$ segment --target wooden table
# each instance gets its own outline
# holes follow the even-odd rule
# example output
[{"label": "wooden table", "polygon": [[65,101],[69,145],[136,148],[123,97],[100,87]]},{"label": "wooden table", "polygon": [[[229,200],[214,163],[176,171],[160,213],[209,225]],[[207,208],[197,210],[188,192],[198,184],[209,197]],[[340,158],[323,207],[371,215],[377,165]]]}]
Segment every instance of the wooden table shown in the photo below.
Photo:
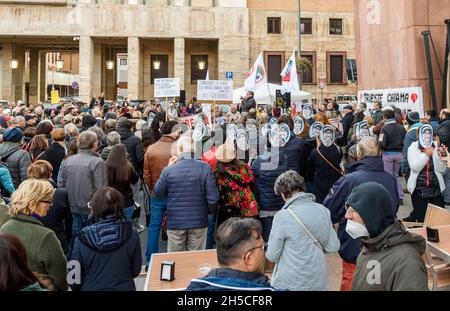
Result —
[{"label": "wooden table", "polygon": [[[195,251],[171,253],[167,253],[153,254],[150,262],[144,289],[146,291],[167,291],[184,290],[189,284],[192,279],[203,277],[208,274],[209,270],[219,267],[218,263],[216,250],[206,250],[202,251]],[[167,260],[175,261],[175,280],[170,282],[160,280],[161,263]]]},{"label": "wooden table", "polygon": [[[436,243],[427,241],[427,245],[431,253],[432,253],[444,261],[450,264],[450,224],[445,226],[441,226],[433,227],[439,230],[439,238],[440,242]],[[411,232],[418,234],[427,239],[426,228],[420,228],[416,229],[410,229]]]}]

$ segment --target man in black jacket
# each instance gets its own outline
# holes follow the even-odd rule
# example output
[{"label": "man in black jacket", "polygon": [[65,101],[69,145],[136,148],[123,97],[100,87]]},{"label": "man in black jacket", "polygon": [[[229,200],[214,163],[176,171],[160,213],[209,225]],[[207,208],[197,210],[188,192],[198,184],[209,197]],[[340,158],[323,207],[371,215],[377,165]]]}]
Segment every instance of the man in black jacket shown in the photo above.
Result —
[{"label": "man in black jacket", "polygon": [[123,117],[118,120],[117,125],[117,131],[121,137],[121,142],[126,146],[127,152],[130,155],[131,161],[135,171],[142,177],[144,158],[144,152],[141,140],[131,132],[132,125],[131,121],[124,117]]},{"label": "man in black jacket", "polygon": [[256,109],[256,102],[254,98],[254,93],[253,91],[249,91],[248,90],[246,99],[243,104],[242,112],[251,112],[249,111],[253,108]]},{"label": "man in black jacket", "polygon": [[[450,109],[443,109],[440,114],[440,125],[437,131],[437,134],[440,140],[440,142],[448,147],[448,151],[450,151]],[[445,182],[446,188],[443,193],[446,205],[450,205],[450,170],[447,169],[447,171],[444,176],[444,180]]]},{"label": "man in black jacket", "polygon": [[402,125],[398,124],[395,118],[395,112],[389,107],[383,108],[383,116],[385,123],[380,133],[379,138],[380,146],[383,152],[384,170],[397,178],[397,183],[399,195],[400,203],[403,203],[404,194],[403,189],[399,175],[401,164],[403,160],[403,156],[402,154],[406,132],[405,128]]},{"label": "man in black jacket", "polygon": [[353,112],[353,107],[350,105],[348,105],[344,107],[344,115],[345,115],[341,121],[343,128],[343,142],[344,146],[346,146],[348,140],[347,140],[350,128],[354,125],[353,124],[355,118]]}]

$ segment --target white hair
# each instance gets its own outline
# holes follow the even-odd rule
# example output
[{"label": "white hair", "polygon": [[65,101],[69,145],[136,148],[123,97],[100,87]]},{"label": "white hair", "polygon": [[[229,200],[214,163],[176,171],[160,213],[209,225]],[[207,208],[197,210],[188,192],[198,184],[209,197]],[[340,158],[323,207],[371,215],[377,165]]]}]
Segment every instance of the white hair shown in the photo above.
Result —
[{"label": "white hair", "polygon": [[77,136],[79,133],[79,131],[77,127],[72,123],[69,123],[64,126],[65,133],[70,136],[73,137]]},{"label": "white hair", "polygon": [[146,122],[144,120],[140,120],[136,122],[136,130],[138,131],[142,130],[142,128],[145,124]]}]

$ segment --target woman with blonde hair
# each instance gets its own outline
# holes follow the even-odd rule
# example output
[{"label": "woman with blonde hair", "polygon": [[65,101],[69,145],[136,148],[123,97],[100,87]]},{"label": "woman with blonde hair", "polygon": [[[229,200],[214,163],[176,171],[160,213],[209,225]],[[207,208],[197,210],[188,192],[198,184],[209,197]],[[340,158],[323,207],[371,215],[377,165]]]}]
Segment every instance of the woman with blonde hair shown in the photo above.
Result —
[{"label": "woman with blonde hair", "polygon": [[44,180],[30,179],[23,182],[12,196],[10,212],[12,218],[5,223],[0,229],[0,233],[8,233],[16,235],[23,243],[27,252],[28,258],[28,266],[38,277],[39,281],[43,284],[50,290],[67,290],[67,262],[60,244],[54,232],[43,225],[41,218],[46,216],[52,204],[52,199],[54,190],[51,184]]}]

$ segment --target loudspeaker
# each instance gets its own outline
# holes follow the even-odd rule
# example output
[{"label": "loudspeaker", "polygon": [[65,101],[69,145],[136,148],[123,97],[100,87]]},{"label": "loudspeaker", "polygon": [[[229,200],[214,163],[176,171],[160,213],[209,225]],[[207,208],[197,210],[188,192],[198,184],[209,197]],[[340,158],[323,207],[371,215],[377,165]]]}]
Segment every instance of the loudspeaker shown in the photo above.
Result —
[{"label": "loudspeaker", "polygon": [[291,105],[291,94],[292,93],[288,92],[284,94],[283,98],[285,103],[283,107],[286,108],[290,107]]},{"label": "loudspeaker", "polygon": [[281,92],[281,90],[276,90],[276,100],[275,102],[277,106],[281,106],[285,105],[285,101],[283,96]]}]

